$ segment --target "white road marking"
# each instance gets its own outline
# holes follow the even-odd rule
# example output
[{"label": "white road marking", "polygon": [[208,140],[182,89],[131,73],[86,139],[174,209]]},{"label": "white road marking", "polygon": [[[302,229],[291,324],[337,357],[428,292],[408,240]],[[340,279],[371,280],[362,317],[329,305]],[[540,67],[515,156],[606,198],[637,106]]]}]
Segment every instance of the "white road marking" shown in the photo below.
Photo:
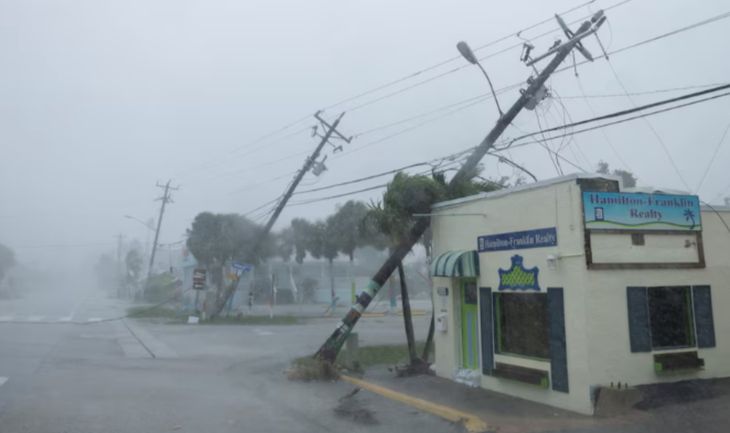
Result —
[{"label": "white road marking", "polygon": [[98,322],[102,321],[102,318],[94,317],[95,318],[91,318],[87,319],[87,322]]},{"label": "white road marking", "polygon": [[27,321],[33,322],[37,322],[42,321],[45,317],[46,316],[34,315],[30,315],[32,316],[28,316]]},{"label": "white road marking", "polygon": [[0,377],[0,386],[1,386],[7,382],[8,378],[6,377]]},{"label": "white road marking", "polygon": [[256,328],[254,331],[257,335],[262,336],[264,336],[273,335],[274,333],[270,331],[267,331]]},{"label": "white road marking", "polygon": [[6,322],[13,321],[14,317],[15,316],[0,316],[0,322]]},{"label": "white road marking", "polygon": [[68,316],[66,317],[62,317],[57,320],[60,322],[70,322],[72,320],[72,316]]}]

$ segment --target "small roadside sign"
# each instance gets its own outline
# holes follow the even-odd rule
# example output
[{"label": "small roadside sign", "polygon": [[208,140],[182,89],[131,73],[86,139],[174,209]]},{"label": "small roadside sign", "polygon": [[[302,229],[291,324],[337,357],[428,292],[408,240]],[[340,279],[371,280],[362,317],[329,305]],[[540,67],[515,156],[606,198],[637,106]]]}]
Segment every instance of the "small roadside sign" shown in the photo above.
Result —
[{"label": "small roadside sign", "polygon": [[244,263],[234,262],[233,261],[232,266],[235,270],[243,272],[248,272],[252,270],[253,269],[253,265]]},{"label": "small roadside sign", "polygon": [[202,268],[196,268],[193,272],[193,290],[205,290],[206,273],[206,269]]}]

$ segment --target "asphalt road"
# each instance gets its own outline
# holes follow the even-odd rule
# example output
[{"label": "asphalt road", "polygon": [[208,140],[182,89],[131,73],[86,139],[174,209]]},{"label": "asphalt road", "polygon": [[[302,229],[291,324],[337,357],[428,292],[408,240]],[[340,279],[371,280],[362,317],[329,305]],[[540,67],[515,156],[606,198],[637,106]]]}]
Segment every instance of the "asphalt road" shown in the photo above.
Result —
[{"label": "asphalt road", "polygon": [[[0,300],[0,429],[3,433],[114,432],[308,432],[316,431],[421,432],[461,431],[461,427],[365,392],[339,401],[354,388],[344,383],[304,383],[287,381],[283,372],[293,357],[311,353],[333,328],[337,319],[320,319],[293,326],[207,326],[169,325],[130,320],[98,321],[118,316],[127,306],[98,292],[70,291],[66,296],[55,292],[34,293],[33,299]],[[362,323],[361,338],[365,343],[402,342],[403,329],[397,318],[368,318]],[[423,317],[417,326],[418,334],[424,334],[428,318]]]}]

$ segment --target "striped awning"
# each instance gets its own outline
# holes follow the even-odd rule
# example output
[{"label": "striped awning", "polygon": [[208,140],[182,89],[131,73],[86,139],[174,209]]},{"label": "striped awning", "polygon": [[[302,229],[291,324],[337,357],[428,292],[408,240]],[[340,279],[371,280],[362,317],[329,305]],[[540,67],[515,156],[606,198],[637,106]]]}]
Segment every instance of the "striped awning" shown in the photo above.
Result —
[{"label": "striped awning", "polygon": [[442,277],[474,277],[479,276],[479,260],[477,251],[473,250],[457,250],[455,251],[447,251],[434,258],[431,267],[431,275]]}]

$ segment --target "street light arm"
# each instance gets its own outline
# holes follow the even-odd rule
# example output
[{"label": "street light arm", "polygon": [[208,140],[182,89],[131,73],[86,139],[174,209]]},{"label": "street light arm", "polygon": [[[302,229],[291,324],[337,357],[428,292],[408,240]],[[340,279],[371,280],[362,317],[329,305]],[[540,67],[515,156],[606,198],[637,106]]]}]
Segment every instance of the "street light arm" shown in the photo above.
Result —
[{"label": "street light arm", "polygon": [[154,227],[152,227],[147,223],[140,219],[130,215],[124,215],[125,218],[138,222],[143,225],[143,226],[149,230],[154,231]]},{"label": "street light arm", "polygon": [[504,114],[501,108],[494,88],[490,78],[489,77],[485,69],[480,62],[477,61],[476,65],[478,66],[483,73],[488,82],[489,86],[500,115],[500,117]]}]

